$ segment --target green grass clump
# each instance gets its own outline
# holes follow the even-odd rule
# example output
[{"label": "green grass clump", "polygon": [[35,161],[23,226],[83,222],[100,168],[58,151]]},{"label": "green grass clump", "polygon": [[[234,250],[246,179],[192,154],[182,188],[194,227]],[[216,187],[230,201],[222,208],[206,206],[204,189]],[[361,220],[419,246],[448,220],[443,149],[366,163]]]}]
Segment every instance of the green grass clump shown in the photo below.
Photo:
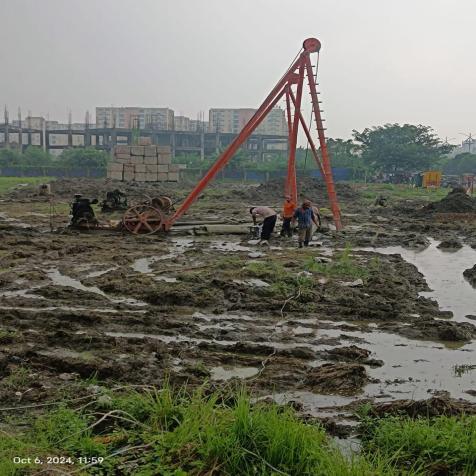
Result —
[{"label": "green grass clump", "polygon": [[309,259],[306,264],[306,269],[311,272],[326,275],[324,276],[332,277],[354,279],[362,278],[365,281],[370,277],[371,273],[379,268],[380,264],[379,260],[373,260],[367,265],[359,264],[351,255],[352,249],[347,245],[344,250],[335,255],[334,259],[328,263],[318,263],[312,258]]},{"label": "green grass clump", "polygon": [[2,380],[2,385],[6,388],[12,390],[17,390],[22,388],[28,385],[32,379],[30,378],[31,371],[27,367],[19,366],[11,371],[9,375]]},{"label": "green grass clump", "polygon": [[0,474],[11,475],[24,474],[25,470],[38,470],[38,466],[11,463],[14,456],[44,458],[44,455],[60,455],[65,457],[102,456],[106,459],[93,470],[93,474],[132,474],[145,476],[160,475],[279,475],[307,475],[354,476],[394,474],[392,469],[384,464],[356,456],[350,459],[343,456],[320,425],[301,422],[292,409],[270,404],[252,404],[249,396],[243,392],[226,394],[217,392],[207,395],[200,389],[191,394],[183,390],[176,392],[167,387],[160,390],[151,389],[141,393],[131,390],[120,393],[107,391],[88,404],[75,409],[62,406],[32,421],[29,429],[21,434],[2,433],[0,440]]},{"label": "green grass clump", "polygon": [[104,449],[103,445],[96,443],[92,438],[93,433],[90,427],[91,419],[71,409],[64,407],[60,407],[47,415],[36,420],[33,429],[33,436],[35,444],[41,447],[60,449],[70,454],[84,454],[94,456],[103,454]]},{"label": "green grass clump", "polygon": [[445,188],[433,189],[428,189],[420,187],[414,187],[404,184],[367,184],[361,189],[360,193],[361,197],[371,202],[374,201],[377,196],[381,194],[385,196],[389,199],[390,203],[395,200],[410,200],[415,199],[429,201],[435,201],[440,200],[447,195],[449,190]]},{"label": "green grass clump", "polygon": [[[414,420],[390,417],[375,420],[363,415],[363,452],[344,456],[320,424],[301,421],[292,408],[262,402],[254,403],[246,392],[226,390],[209,393],[202,388],[191,393],[184,389],[174,391],[166,385],[163,389],[149,388],[140,392],[132,389],[104,390],[99,394],[91,395],[91,401],[82,400],[77,408],[58,405],[54,410],[32,419],[26,428],[24,418],[20,420],[23,432],[14,434],[0,429],[0,475],[35,474],[34,471],[50,469],[36,464],[13,464],[13,456],[43,458],[56,455],[64,457],[101,456],[105,460],[83,473],[96,475],[133,474],[139,476],[200,476],[204,475],[243,476],[254,475],[267,476],[284,475],[315,476],[411,476],[433,474],[473,474],[476,467],[476,421],[475,417],[449,418],[442,417],[431,420]],[[61,468],[67,470],[82,470],[76,458],[74,466]]]},{"label": "green grass clump", "polygon": [[476,370],[476,365],[474,364],[458,364],[453,366],[453,369],[454,373],[457,377],[461,377],[461,376],[474,370]]},{"label": "green grass clump", "polygon": [[243,394],[239,395],[234,403],[229,406],[219,402],[216,395],[206,398],[199,394],[195,394],[189,404],[183,409],[182,422],[173,431],[167,433],[157,440],[155,451],[155,462],[150,461],[148,470],[140,474],[172,474],[275,475],[279,474],[300,475],[321,475],[372,474],[372,472],[359,472],[363,468],[370,471],[370,466],[366,461],[347,461],[333,445],[321,427],[314,425],[308,425],[298,420],[291,409],[284,409],[274,405],[261,405],[251,406],[249,398]]},{"label": "green grass clump", "polygon": [[281,280],[287,276],[288,274],[282,264],[274,261],[265,262],[257,261],[248,263],[243,269],[244,273],[249,277],[253,277],[266,280],[273,281],[277,281]]},{"label": "green grass clump", "polygon": [[426,418],[412,419],[408,417],[389,417],[375,420],[364,418],[363,446],[365,453],[370,454],[378,453],[384,458],[391,459],[399,467],[421,471],[424,475],[449,474],[476,475],[476,416],[451,417],[441,416],[430,419]]},{"label": "green grass clump", "polygon": [[37,185],[50,182],[52,179],[49,177],[0,177],[0,194],[4,194],[20,184]]}]

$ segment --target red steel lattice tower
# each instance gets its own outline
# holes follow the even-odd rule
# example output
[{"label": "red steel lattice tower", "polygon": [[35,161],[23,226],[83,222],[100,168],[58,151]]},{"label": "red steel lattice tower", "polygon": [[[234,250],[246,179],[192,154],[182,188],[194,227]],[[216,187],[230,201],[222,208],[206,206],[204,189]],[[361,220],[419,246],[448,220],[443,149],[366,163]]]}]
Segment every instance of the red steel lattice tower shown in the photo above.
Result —
[{"label": "red steel lattice tower", "polygon": [[[221,169],[222,170],[242,145],[256,129],[268,114],[284,96],[286,100],[289,152],[287,174],[285,182],[285,193],[291,195],[297,204],[296,152],[299,124],[301,126],[309,143],[310,148],[326,184],[331,210],[337,231],[342,229],[341,215],[335,188],[330,161],[319,104],[317,87],[310,56],[320,51],[321,44],[317,38],[308,38],[303,43],[303,47],[298,56],[239,134],[221,155],[187,197],[183,203],[171,217],[164,224],[165,229],[170,229],[174,222],[183,215],[198,197],[202,191]],[[305,82],[308,86],[312,105],[312,115],[316,125],[319,144],[318,150],[303,116],[301,109],[302,100]]]}]

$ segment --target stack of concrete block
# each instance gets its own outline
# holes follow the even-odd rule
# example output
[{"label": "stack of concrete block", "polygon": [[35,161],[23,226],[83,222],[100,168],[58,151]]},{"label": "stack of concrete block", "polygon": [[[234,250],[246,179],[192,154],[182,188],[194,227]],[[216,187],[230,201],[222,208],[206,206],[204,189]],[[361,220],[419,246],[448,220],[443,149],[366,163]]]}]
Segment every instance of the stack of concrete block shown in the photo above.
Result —
[{"label": "stack of concrete block", "polygon": [[125,181],[150,182],[179,182],[179,165],[171,163],[171,151],[170,146],[146,145],[136,145],[132,146],[124,145],[119,145],[115,147],[113,160],[108,166],[107,177],[113,179]]}]

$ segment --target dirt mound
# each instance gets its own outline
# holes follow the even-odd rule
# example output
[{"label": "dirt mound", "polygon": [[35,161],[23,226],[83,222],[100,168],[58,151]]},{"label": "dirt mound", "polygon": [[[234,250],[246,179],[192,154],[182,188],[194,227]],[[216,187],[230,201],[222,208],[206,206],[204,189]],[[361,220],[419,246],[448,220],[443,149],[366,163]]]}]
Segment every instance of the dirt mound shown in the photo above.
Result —
[{"label": "dirt mound", "polygon": [[[261,203],[265,201],[282,200],[284,192],[284,178],[270,180],[270,181],[253,188],[237,191],[242,198]],[[299,199],[307,198],[319,205],[328,203],[327,189],[325,183],[317,179],[306,177],[297,180]],[[355,200],[360,196],[349,184],[337,183],[336,188],[338,199],[344,202]]]},{"label": "dirt mound", "polygon": [[327,394],[354,395],[360,391],[369,380],[364,366],[359,364],[338,363],[336,364],[325,364],[319,367],[314,368],[310,370],[304,382],[304,386],[310,386],[313,392]]},{"label": "dirt mound", "polygon": [[334,348],[327,351],[329,355],[337,359],[340,359],[348,361],[355,361],[360,362],[364,361],[368,358],[371,353],[370,351],[366,349],[360,348],[354,345],[350,345],[352,346],[347,346]]},{"label": "dirt mound", "polygon": [[471,268],[467,268],[469,269],[464,270],[463,275],[469,282],[473,287],[476,287],[476,264]]},{"label": "dirt mound", "polygon": [[373,415],[381,417],[387,415],[399,415],[404,414],[413,417],[430,417],[442,415],[447,415],[476,414],[476,405],[463,400],[452,399],[445,396],[436,396],[429,399],[417,401],[413,400],[399,400],[373,405],[372,410]]},{"label": "dirt mound", "polygon": [[460,188],[454,188],[448,195],[438,202],[433,202],[423,207],[422,211],[434,213],[476,213],[476,199],[472,198],[465,193],[464,189]]},{"label": "dirt mound", "polygon": [[461,242],[456,238],[449,238],[447,239],[442,241],[437,247],[437,248],[442,249],[459,249],[463,246]]}]

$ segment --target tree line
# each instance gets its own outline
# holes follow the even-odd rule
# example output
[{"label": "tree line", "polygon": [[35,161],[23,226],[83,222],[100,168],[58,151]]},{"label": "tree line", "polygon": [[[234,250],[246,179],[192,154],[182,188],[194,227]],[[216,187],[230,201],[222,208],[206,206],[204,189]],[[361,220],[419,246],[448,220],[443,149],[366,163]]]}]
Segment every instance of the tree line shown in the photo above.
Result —
[{"label": "tree line", "polygon": [[55,157],[45,151],[41,147],[35,146],[30,146],[22,153],[16,149],[0,149],[0,167],[53,167],[76,168],[105,168],[109,160],[109,155],[106,151],[97,150],[93,147],[65,149],[59,156]]},{"label": "tree line", "polygon": [[[442,142],[430,126],[406,124],[385,124],[360,131],[354,130],[351,139],[328,139],[327,143],[333,167],[343,167],[353,169],[355,177],[379,173],[409,173],[432,169],[441,170],[446,174],[476,173],[476,154],[462,153],[453,158],[448,156],[454,146]],[[16,149],[0,149],[0,166],[49,166],[79,168],[94,167],[98,168],[105,167],[110,158],[107,152],[97,150],[91,147],[67,149],[59,156],[55,158],[38,147],[30,146],[22,155]],[[242,149],[234,155],[229,167],[262,171],[284,170],[288,166],[286,153],[276,154],[260,162],[252,153]],[[175,157],[174,162],[185,164],[190,168],[208,168],[217,158],[219,154],[212,154],[203,160],[197,155],[188,154]],[[315,168],[314,158],[309,148],[300,147],[296,153],[296,164],[299,169]]]}]

